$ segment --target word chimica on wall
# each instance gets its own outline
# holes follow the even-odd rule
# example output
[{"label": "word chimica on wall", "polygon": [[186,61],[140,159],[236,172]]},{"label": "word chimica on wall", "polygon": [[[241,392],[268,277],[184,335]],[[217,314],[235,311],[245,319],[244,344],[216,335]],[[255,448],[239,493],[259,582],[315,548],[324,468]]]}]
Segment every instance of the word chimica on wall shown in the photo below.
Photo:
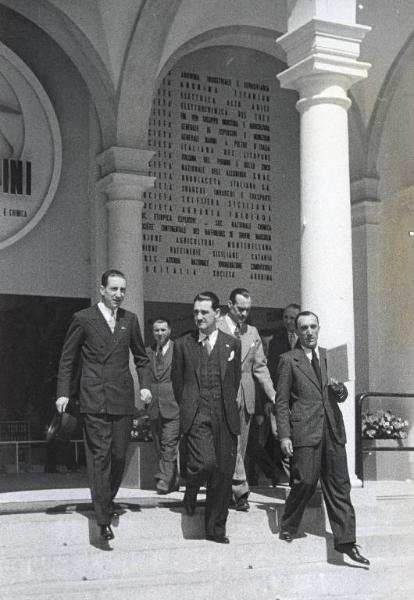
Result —
[{"label": "word chimica on wall", "polygon": [[267,84],[245,78],[225,77],[212,73],[181,69],[171,73],[165,78],[155,97],[150,123],[149,147],[157,151],[150,165],[152,175],[156,177],[154,189],[146,193],[143,220],[143,248],[147,281],[157,274],[170,276],[178,283],[199,278],[200,283],[219,284],[227,279],[230,286],[236,282],[247,286],[272,281],[271,164],[270,88]]}]

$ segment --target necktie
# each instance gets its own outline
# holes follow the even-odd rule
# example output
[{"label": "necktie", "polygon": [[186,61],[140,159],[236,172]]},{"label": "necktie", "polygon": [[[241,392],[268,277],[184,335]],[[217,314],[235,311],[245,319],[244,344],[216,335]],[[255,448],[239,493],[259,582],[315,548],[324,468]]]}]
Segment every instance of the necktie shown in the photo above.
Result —
[{"label": "necktie", "polygon": [[289,332],[289,340],[290,348],[293,350],[296,344],[296,338],[294,333],[293,332]]},{"label": "necktie", "polygon": [[111,312],[111,316],[108,322],[108,324],[112,332],[113,334],[114,332],[116,323],[115,314],[114,312]]},{"label": "necktie", "polygon": [[162,351],[162,347],[158,346],[156,352],[156,362],[158,365],[162,362],[163,356]]},{"label": "necktie", "polygon": [[235,337],[240,338],[241,334],[241,329],[239,324],[237,323],[235,327],[234,333]]},{"label": "necktie", "polygon": [[312,353],[312,360],[311,362],[316,375],[320,385],[322,388],[322,379],[320,366],[318,357],[315,350],[313,348]]},{"label": "necktie", "polygon": [[206,337],[204,341],[204,346],[206,350],[208,355],[210,356],[212,349],[210,341],[208,337]]}]

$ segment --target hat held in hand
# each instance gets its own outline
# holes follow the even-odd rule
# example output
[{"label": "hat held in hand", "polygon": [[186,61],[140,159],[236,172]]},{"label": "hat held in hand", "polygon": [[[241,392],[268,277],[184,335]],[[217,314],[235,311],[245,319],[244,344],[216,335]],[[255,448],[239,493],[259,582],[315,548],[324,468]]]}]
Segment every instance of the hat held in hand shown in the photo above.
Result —
[{"label": "hat held in hand", "polygon": [[46,440],[49,442],[56,440],[64,441],[68,441],[71,435],[76,428],[77,424],[77,420],[74,416],[67,412],[61,412],[63,413],[56,412],[53,417],[46,434]]}]

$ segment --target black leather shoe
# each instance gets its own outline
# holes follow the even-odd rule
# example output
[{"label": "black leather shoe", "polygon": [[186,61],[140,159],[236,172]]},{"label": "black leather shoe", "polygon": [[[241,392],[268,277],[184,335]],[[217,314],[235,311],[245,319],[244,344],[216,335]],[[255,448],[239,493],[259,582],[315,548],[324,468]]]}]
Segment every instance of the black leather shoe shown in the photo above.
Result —
[{"label": "black leather shoe", "polygon": [[281,531],[279,534],[279,538],[284,541],[290,543],[293,541],[293,535],[288,531]]},{"label": "black leather shoe", "polygon": [[342,544],[338,545],[335,549],[339,552],[347,555],[352,561],[365,565],[370,565],[370,561],[366,558],[360,554],[358,548],[356,544],[348,543],[350,544]]},{"label": "black leather shoe", "polygon": [[206,540],[211,541],[222,544],[229,544],[230,542],[229,538],[226,536],[220,536],[206,535]]},{"label": "black leather shoe", "polygon": [[100,536],[104,539],[108,541],[114,539],[114,537],[115,537],[110,525],[106,525],[101,525],[100,528]]},{"label": "black leather shoe", "polygon": [[183,504],[185,510],[187,514],[187,515],[192,516],[194,515],[196,508],[197,496],[197,492],[192,490],[187,489],[184,495]]},{"label": "black leather shoe", "polygon": [[241,511],[246,512],[249,510],[250,506],[248,500],[248,493],[246,493],[236,500],[235,505],[235,510],[237,511]]}]

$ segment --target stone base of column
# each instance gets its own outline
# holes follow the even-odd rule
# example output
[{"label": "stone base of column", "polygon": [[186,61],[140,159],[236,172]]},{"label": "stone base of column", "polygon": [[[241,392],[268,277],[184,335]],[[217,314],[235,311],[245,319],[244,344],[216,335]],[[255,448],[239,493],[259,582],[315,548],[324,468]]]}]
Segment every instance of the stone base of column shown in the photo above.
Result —
[{"label": "stone base of column", "polygon": [[155,483],[154,476],[158,469],[158,457],[156,451],[152,442],[146,441],[131,441],[128,448],[126,466],[121,487],[141,489],[155,489]]}]

